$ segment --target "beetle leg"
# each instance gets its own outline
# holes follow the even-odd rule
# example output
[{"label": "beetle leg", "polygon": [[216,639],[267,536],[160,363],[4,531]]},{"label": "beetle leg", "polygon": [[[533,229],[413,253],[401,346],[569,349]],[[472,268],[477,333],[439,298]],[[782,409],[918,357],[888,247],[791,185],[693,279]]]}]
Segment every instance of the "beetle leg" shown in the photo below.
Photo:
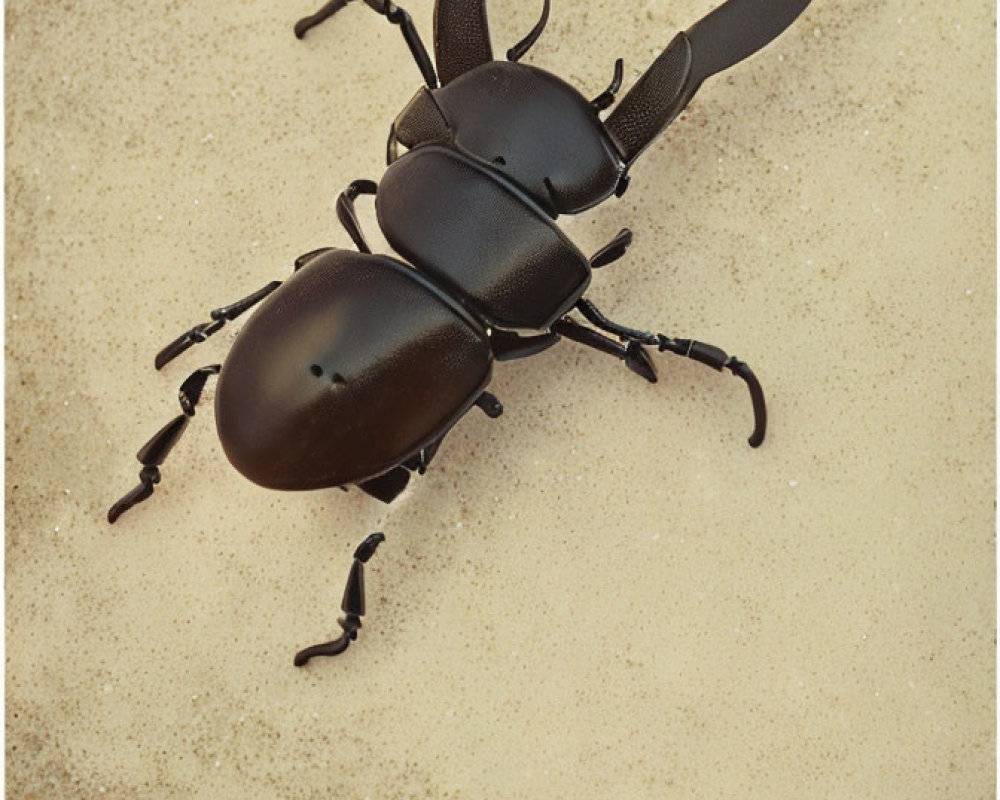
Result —
[{"label": "beetle leg", "polygon": [[[434,67],[409,14],[404,10],[388,0],[365,0],[366,5],[385,17],[392,24],[400,27],[404,39],[428,87],[432,89],[438,88],[438,82]],[[330,0],[315,14],[299,20],[294,27],[294,32],[297,38],[302,39],[307,31],[330,17],[348,4],[349,0]]]},{"label": "beetle leg", "polygon": [[508,361],[528,357],[541,352],[558,342],[560,336],[552,332],[530,336],[521,336],[515,333],[497,329],[493,329],[490,334],[490,344],[494,357],[498,361]]},{"label": "beetle leg", "polygon": [[358,219],[354,202],[358,196],[362,194],[375,195],[377,191],[377,184],[370,180],[359,179],[352,182],[338,197],[336,205],[338,218],[361,253],[371,254],[371,250],[365,238]]},{"label": "beetle leg", "polygon": [[307,31],[324,21],[346,6],[350,0],[330,0],[314,14],[301,19],[294,25],[294,33],[297,38],[302,39]]},{"label": "beetle leg", "polygon": [[660,352],[667,351],[692,359],[720,371],[726,369],[746,382],[751,396],[755,425],[748,442],[751,447],[758,447],[763,441],[766,430],[766,406],[763,391],[758,379],[748,365],[734,356],[730,356],[716,346],[689,339],[678,339],[635,329],[613,322],[603,315],[590,300],[580,299],[576,306],[586,319],[596,326],[619,337],[640,350],[642,345],[656,347]]},{"label": "beetle leg", "polygon": [[623,257],[633,240],[633,232],[627,227],[621,230],[612,240],[593,255],[589,260],[592,269],[597,269],[612,263]]},{"label": "beetle leg", "polygon": [[195,415],[195,409],[209,377],[219,373],[221,366],[216,364],[203,367],[192,373],[182,384],[179,390],[179,400],[183,413],[164,425],[137,453],[137,458],[143,466],[139,474],[140,484],[115,503],[108,512],[108,520],[111,525],[126,511],[152,495],[154,485],[160,482],[159,467],[164,461],[187,427],[189,419]]},{"label": "beetle leg", "polygon": [[172,360],[193,346],[204,341],[224,326],[227,321],[231,321],[262,300],[281,285],[281,281],[275,280],[244,298],[226,306],[210,311],[211,321],[197,325],[184,333],[165,347],[156,355],[154,363],[156,369],[159,370]]},{"label": "beetle leg", "polygon": [[624,74],[623,67],[624,63],[622,58],[619,58],[615,61],[612,81],[606,90],[592,100],[591,104],[597,111],[602,111],[608,108],[614,103],[617,93],[620,89],[623,81]]},{"label": "beetle leg", "polygon": [[351,642],[357,639],[357,631],[362,627],[361,618],[365,612],[364,565],[375,552],[379,544],[385,540],[384,534],[379,532],[368,536],[356,550],[343,595],[341,609],[345,615],[337,621],[344,633],[337,639],[326,643],[312,646],[299,651],[294,658],[294,664],[299,667],[303,666],[314,656],[333,656],[341,653],[348,648]]},{"label": "beetle leg", "polygon": [[525,55],[538,39],[541,35],[547,23],[550,11],[550,0],[543,0],[543,9],[540,18],[535,25],[524,38],[508,50],[507,55],[507,59],[515,62]]},{"label": "beetle leg", "polygon": [[568,317],[564,317],[553,325],[552,330],[572,340],[616,357],[623,361],[630,370],[652,383],[657,382],[656,370],[646,351],[637,343],[630,341],[624,344],[614,340],[596,331],[581,325]]}]

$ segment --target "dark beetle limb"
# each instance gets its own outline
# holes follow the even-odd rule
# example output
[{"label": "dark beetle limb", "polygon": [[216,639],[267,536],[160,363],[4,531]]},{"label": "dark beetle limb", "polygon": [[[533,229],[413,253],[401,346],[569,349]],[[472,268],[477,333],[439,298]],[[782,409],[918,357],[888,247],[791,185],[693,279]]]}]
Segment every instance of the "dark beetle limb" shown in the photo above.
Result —
[{"label": "dark beetle limb", "polygon": [[542,13],[539,20],[528,34],[520,41],[507,51],[507,59],[511,61],[518,61],[523,57],[539,38],[544,30],[548,20],[550,11],[550,0],[544,0]]},{"label": "dark beetle limb", "polygon": [[343,8],[348,4],[349,0],[331,0],[314,14],[301,19],[294,25],[294,33],[297,38],[302,39],[307,31],[324,21]]},{"label": "dark beetle limb", "polygon": [[365,238],[358,219],[354,202],[360,194],[376,195],[377,191],[377,184],[369,180],[360,179],[354,181],[339,195],[336,205],[337,214],[339,220],[361,253],[371,254],[371,250]]},{"label": "dark beetle limb", "polygon": [[754,448],[761,446],[765,436],[767,416],[764,394],[760,383],[748,365],[733,356],[729,356],[720,348],[690,339],[675,339],[658,334],[660,341],[658,347],[660,351],[669,351],[692,359],[720,371],[728,369],[746,382],[751,396],[755,425],[754,429],[747,443]]},{"label": "dark beetle limb", "polygon": [[211,321],[194,326],[169,344],[156,355],[154,365],[158,371],[172,360],[193,346],[204,341],[224,326],[227,321],[231,321],[262,300],[281,285],[281,281],[272,281],[260,289],[231,304],[210,311]]},{"label": "dark beetle limb", "polygon": [[657,383],[657,378],[655,367],[648,355],[641,345],[633,341],[623,344],[578,323],[567,316],[556,322],[552,327],[552,331],[567,338],[619,358],[633,372],[651,383]]},{"label": "dark beetle limb", "polygon": [[[438,81],[433,64],[421,40],[410,15],[403,9],[388,0],[365,0],[365,4],[381,15],[394,25],[400,27],[403,37],[429,89],[438,88]],[[331,0],[314,14],[299,20],[294,27],[294,32],[297,38],[302,39],[307,31],[324,21],[346,6],[350,0]]]},{"label": "dark beetle limb", "polygon": [[195,407],[200,399],[208,378],[219,373],[221,366],[217,364],[203,367],[192,373],[182,384],[179,390],[179,400],[183,413],[164,425],[137,453],[137,458],[143,466],[139,474],[140,484],[116,502],[109,510],[107,517],[110,524],[114,524],[123,513],[152,495],[154,485],[160,482],[159,468],[186,429],[189,419],[195,415]]},{"label": "dark beetle limb", "polygon": [[[556,324],[564,327],[553,326],[553,330],[588,345],[622,358],[631,369],[655,383],[655,373],[650,377],[642,371],[642,361],[639,354],[646,355],[641,346],[656,347],[660,352],[667,351],[692,359],[720,371],[726,369],[745,381],[750,392],[754,416],[754,429],[747,442],[751,447],[758,448],[765,438],[767,417],[764,393],[759,381],[746,363],[730,356],[718,347],[689,339],[677,339],[632,328],[611,321],[589,300],[581,299],[576,306],[583,316],[596,327],[618,336],[625,344],[619,344],[602,336],[603,342],[597,342],[592,338],[600,335],[565,318]],[[581,334],[571,335],[566,325],[574,325],[579,329],[590,334],[590,338]]]},{"label": "dark beetle limb", "polygon": [[304,666],[312,658],[318,656],[335,656],[345,651],[353,640],[357,640],[357,631],[362,627],[361,618],[365,613],[364,564],[374,555],[377,548],[385,539],[384,533],[377,532],[370,535],[359,545],[354,554],[354,559],[348,577],[340,609],[346,614],[337,621],[344,632],[338,639],[306,648],[298,652],[294,658],[294,665],[298,667]]},{"label": "dark beetle limb", "polygon": [[633,241],[633,234],[631,230],[627,228],[623,228],[613,239],[590,258],[590,264],[592,269],[598,269],[622,258]]},{"label": "dark beetle limb", "polygon": [[495,419],[502,415],[503,411],[503,406],[500,400],[494,395],[487,391],[483,391],[473,403],[478,407],[489,417]]},{"label": "dark beetle limb", "polygon": [[602,111],[608,108],[614,103],[616,96],[622,85],[624,74],[624,62],[622,58],[619,58],[615,61],[612,81],[606,90],[592,100],[591,104],[597,111]]}]

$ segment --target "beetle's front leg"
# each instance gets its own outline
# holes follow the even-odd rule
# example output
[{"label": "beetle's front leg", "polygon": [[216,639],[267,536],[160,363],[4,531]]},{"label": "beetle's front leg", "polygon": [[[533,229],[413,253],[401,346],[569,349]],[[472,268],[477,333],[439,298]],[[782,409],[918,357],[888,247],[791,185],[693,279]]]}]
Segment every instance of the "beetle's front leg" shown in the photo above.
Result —
[{"label": "beetle's front leg", "polygon": [[357,637],[357,631],[362,627],[361,618],[365,612],[364,565],[375,552],[379,544],[385,540],[384,533],[377,532],[368,536],[355,551],[354,558],[349,574],[341,604],[341,608],[345,615],[337,621],[343,631],[342,635],[336,640],[303,649],[295,655],[294,664],[299,667],[303,666],[314,656],[334,656],[344,652]]}]

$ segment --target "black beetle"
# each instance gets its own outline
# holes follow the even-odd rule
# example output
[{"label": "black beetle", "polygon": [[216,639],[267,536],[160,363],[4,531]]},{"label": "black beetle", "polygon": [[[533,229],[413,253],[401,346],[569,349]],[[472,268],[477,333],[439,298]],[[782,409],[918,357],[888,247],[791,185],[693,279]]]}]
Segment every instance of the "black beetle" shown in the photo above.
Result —
[{"label": "black beetle", "polygon": [[[197,369],[180,387],[181,414],[161,429],[139,452],[140,484],[109,509],[108,522],[151,495],[162,463],[186,427],[210,375],[219,374],[215,404],[217,428],[227,458],[247,478],[270,489],[301,490],[353,485],[388,504],[404,490],[412,472],[423,474],[448,431],[474,405],[495,418],[503,409],[487,390],[494,362],[535,355],[565,337],[614,356],[647,381],[657,381],[646,347],[672,352],[739,376],[749,387],[756,424],[748,443],[759,447],[765,435],[766,413],[761,386],[747,364],[706,343],[646,332],[614,323],[583,297],[593,271],[623,256],[633,237],[627,228],[588,260],[554,224],[559,214],[578,213],[628,189],[628,169],[653,139],[679,115],[705,79],[749,56],[775,38],[799,16],[810,0],[729,0],[672,41],[604,120],[599,114],[613,105],[624,72],[619,58],[610,87],[591,101],[556,76],[518,62],[543,31],[549,12],[549,0],[533,30],[500,61],[493,60],[484,0],[437,0],[434,19],[435,69],[408,14],[389,0],[363,0],[401,30],[425,82],[390,128],[383,183],[355,180],[337,199],[337,214],[359,252],[324,247],[299,257],[287,282],[274,281],[240,301],[210,312],[211,320],[184,333],[156,356],[157,369],[267,297],[240,333],[224,364]],[[356,636],[364,610],[363,567],[385,536],[377,532],[358,546],[343,598],[342,637],[297,653],[295,663],[342,652]],[[361,194],[375,195],[378,224],[392,248],[405,260],[370,253],[353,205]],[[349,3],[334,0],[294,27],[298,37]],[[589,328],[566,315],[575,308],[593,325]]]}]

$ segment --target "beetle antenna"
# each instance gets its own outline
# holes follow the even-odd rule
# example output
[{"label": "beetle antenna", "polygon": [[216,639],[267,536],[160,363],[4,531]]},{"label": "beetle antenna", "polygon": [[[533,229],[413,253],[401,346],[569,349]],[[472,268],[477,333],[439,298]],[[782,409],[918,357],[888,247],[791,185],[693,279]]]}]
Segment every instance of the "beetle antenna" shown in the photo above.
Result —
[{"label": "beetle antenna", "polygon": [[364,564],[368,561],[385,538],[383,533],[377,532],[370,535],[359,545],[354,554],[354,560],[350,569],[341,604],[341,609],[345,615],[337,621],[344,632],[338,639],[306,648],[295,654],[294,665],[298,667],[304,666],[312,658],[318,656],[335,656],[345,651],[353,640],[357,640],[357,631],[362,627],[361,618],[365,613]]},{"label": "beetle antenna", "polygon": [[143,466],[139,474],[140,483],[132,490],[121,498],[109,509],[107,517],[110,524],[114,524],[123,513],[152,495],[154,485],[160,482],[159,468],[186,429],[189,419],[195,415],[195,407],[200,399],[208,378],[220,372],[221,365],[216,364],[203,367],[192,373],[182,384],[179,390],[179,400],[183,413],[164,425],[137,453],[137,458]]}]

